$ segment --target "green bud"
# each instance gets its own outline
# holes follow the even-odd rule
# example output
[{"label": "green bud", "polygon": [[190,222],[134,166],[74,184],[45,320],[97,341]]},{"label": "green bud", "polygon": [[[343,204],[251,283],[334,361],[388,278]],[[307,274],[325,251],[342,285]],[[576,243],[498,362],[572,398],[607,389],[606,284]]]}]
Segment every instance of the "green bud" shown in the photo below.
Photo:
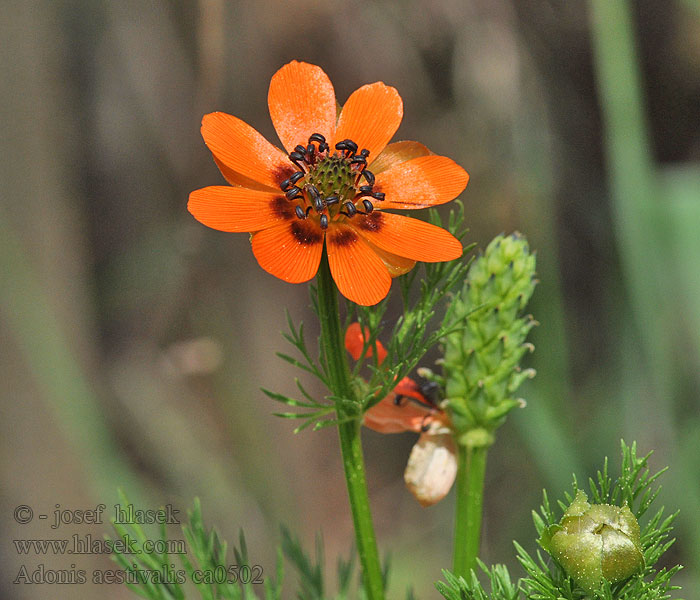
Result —
[{"label": "green bud", "polygon": [[475,437],[481,440],[493,440],[492,432],[503,423],[508,412],[524,403],[514,396],[523,379],[535,376],[532,369],[520,370],[519,363],[524,354],[533,350],[533,346],[525,342],[526,335],[536,323],[532,317],[521,315],[535,287],[535,257],[529,251],[528,242],[518,233],[508,236],[498,236],[489,244],[484,253],[473,261],[463,288],[453,300],[447,318],[451,323],[462,322],[466,327],[444,338],[445,352],[443,366],[445,376],[446,404],[459,439],[473,439],[462,435],[473,429],[484,429],[489,435]]},{"label": "green bud", "polygon": [[559,525],[553,525],[543,532],[539,542],[573,579],[580,587],[589,592],[599,589],[604,578],[611,583],[619,582],[643,570],[644,564],[640,536],[640,530],[637,520],[627,505],[620,507],[606,504],[594,505],[589,504],[585,492],[578,491],[576,497],[563,516]]}]

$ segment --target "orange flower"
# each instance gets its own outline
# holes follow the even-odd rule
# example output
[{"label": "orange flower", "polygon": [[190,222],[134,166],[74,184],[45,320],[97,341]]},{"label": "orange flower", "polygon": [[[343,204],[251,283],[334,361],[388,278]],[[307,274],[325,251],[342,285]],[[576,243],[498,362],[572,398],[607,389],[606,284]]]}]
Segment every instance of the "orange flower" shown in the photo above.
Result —
[{"label": "orange flower", "polygon": [[[363,419],[363,425],[381,433],[397,433],[411,431],[421,434],[411,452],[404,475],[405,482],[409,490],[422,506],[431,506],[445,497],[453,485],[457,472],[456,451],[449,419],[446,413],[424,394],[424,389],[408,377],[404,377],[391,393],[367,411]],[[346,332],[344,345],[355,361],[361,358],[367,331],[363,332],[359,323],[351,323]],[[380,365],[387,353],[380,341],[375,342],[377,361]],[[373,347],[366,350],[365,356],[373,356]]]},{"label": "orange flower", "polygon": [[397,214],[387,213],[383,209],[415,209],[438,205],[452,200],[464,191],[469,175],[449,158],[435,155],[418,142],[398,142],[387,145],[399,126],[403,113],[402,101],[396,89],[379,82],[356,89],[338,114],[333,86],[321,67],[294,61],[281,68],[271,79],[268,98],[271,119],[286,153],[269,143],[260,133],[236,117],[216,111],[203,117],[201,133],[224,177],[232,186],[211,186],[191,192],[187,209],[203,224],[226,232],[252,232],[252,251],[263,269],[287,282],[300,283],[315,277],[325,244],[332,276],[342,294],[360,305],[374,305],[388,294],[392,277],[409,271],[417,261],[438,262],[461,257],[462,247],[458,240],[444,229]]}]

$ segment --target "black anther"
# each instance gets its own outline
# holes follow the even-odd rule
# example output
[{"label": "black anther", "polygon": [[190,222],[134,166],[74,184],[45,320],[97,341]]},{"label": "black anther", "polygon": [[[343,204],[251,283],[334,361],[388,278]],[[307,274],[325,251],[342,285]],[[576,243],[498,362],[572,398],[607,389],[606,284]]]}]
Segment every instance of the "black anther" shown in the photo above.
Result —
[{"label": "black anther", "polygon": [[289,154],[290,161],[291,159],[293,162],[302,161],[303,161],[304,157],[302,153],[295,151]]},{"label": "black anther", "polygon": [[358,147],[357,144],[352,141],[353,140],[346,139],[345,142],[347,148],[351,153],[353,156],[357,151]]},{"label": "black anther", "polygon": [[345,211],[341,211],[341,213],[349,217],[353,217],[357,212],[357,210],[355,206],[352,202],[346,202],[344,205]]},{"label": "black anther", "polygon": [[292,184],[291,179],[292,178],[290,178],[283,180],[280,184],[280,186],[281,190],[286,192]]},{"label": "black anther", "polygon": [[315,147],[313,144],[309,144],[306,149],[306,153],[309,160],[313,161],[315,154]]},{"label": "black anther", "polygon": [[328,225],[328,217],[326,214],[322,214],[320,218],[320,225],[323,230],[327,229]]},{"label": "black anther", "polygon": [[342,150],[344,151],[348,149],[347,142],[347,140],[343,141],[337,142],[335,146],[336,150]]},{"label": "black anther", "polygon": [[325,204],[328,206],[334,205],[339,203],[339,197],[337,196],[330,196],[325,199]]},{"label": "black anther", "polygon": [[369,214],[373,212],[374,207],[372,203],[372,202],[365,198],[362,202],[366,212],[366,214]]},{"label": "black anther", "polygon": [[366,169],[362,172],[362,174],[366,180],[369,185],[369,186],[373,186],[375,182],[375,178],[374,174],[370,171]]},{"label": "black anther", "polygon": [[369,156],[370,152],[369,150],[365,148],[360,151],[360,155],[366,158]]},{"label": "black anther", "polygon": [[320,213],[324,210],[324,204],[322,198],[320,196],[313,198],[314,207],[317,212]]},{"label": "black anther", "polygon": [[301,207],[302,206],[296,205],[295,210],[296,214],[299,219],[305,219],[307,215],[306,215]]},{"label": "black anther", "polygon": [[294,150],[299,153],[303,155],[306,154],[306,147],[302,145],[297,145]]},{"label": "black anther", "polygon": [[314,201],[316,201],[316,199],[320,198],[320,193],[318,189],[313,185],[308,185],[306,186],[305,187],[306,191],[311,195]]},{"label": "black anther", "polygon": [[305,173],[302,171],[298,171],[291,176],[288,181],[294,184],[305,176]]},{"label": "black anther", "polygon": [[365,157],[360,155],[356,155],[358,156],[354,156],[351,160],[351,164],[358,164],[365,165],[366,167],[367,162]]},{"label": "black anther", "polygon": [[312,142],[317,142],[320,144],[325,144],[326,140],[326,139],[322,134],[318,133],[314,133],[309,137],[309,141],[310,145]]},{"label": "black anther", "polygon": [[367,185],[363,186],[360,186],[359,190],[358,190],[360,194],[372,194],[373,189],[371,185]]},{"label": "black anther", "polygon": [[295,186],[285,191],[285,195],[289,201],[297,197],[302,196],[302,190],[296,186]]},{"label": "black anther", "polygon": [[382,201],[385,199],[385,193],[379,192],[374,192],[371,196],[377,200]]}]

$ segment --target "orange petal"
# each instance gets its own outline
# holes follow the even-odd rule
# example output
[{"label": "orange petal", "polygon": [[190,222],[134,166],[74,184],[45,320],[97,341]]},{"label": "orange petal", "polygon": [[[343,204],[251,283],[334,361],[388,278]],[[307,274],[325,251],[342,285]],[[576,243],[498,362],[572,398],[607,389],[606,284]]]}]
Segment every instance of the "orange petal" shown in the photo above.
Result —
[{"label": "orange petal", "polygon": [[368,165],[374,160],[386,146],[395,133],[401,122],[403,114],[403,107],[402,100],[396,89],[380,82],[363,86],[354,92],[343,107],[340,114],[333,143],[346,139],[350,139],[356,143],[359,149],[365,148],[370,151]]},{"label": "orange petal", "polygon": [[253,232],[270,227],[282,221],[287,221],[295,218],[293,204],[282,195],[269,192],[257,191],[239,187],[219,186],[213,186],[193,191],[189,196],[188,209],[197,220],[211,228],[228,232]]},{"label": "orange petal", "polygon": [[238,118],[221,112],[206,114],[202,121],[201,131],[205,142],[218,161],[232,171],[273,189],[279,189],[279,184],[296,170],[285,154],[271,144],[256,130]]},{"label": "orange petal", "polygon": [[391,278],[386,268],[381,260],[350,226],[335,223],[328,231],[326,235],[326,242],[329,264],[332,276],[341,293],[350,300],[358,304],[367,306],[376,304],[387,296],[391,283]]},{"label": "orange petal", "polygon": [[[346,349],[351,355],[354,360],[358,360],[361,356],[366,337],[369,333],[369,329],[365,327],[364,335],[358,322],[354,322],[347,328],[345,336],[345,345]],[[379,340],[375,342],[377,350],[377,361],[380,365],[386,357],[387,352]],[[373,357],[373,347],[371,346],[367,349],[366,356]]]},{"label": "orange petal", "polygon": [[469,177],[465,170],[448,157],[433,155],[413,159],[394,166],[390,169],[377,175],[374,190],[385,194],[385,200],[375,203],[379,208],[414,209],[423,208],[442,204],[455,199],[466,187]]},{"label": "orange petal", "polygon": [[213,156],[215,162],[220,171],[228,183],[234,186],[263,191],[270,191],[270,187],[261,183],[255,181],[236,172],[228,167],[215,156]]},{"label": "orange petal", "polygon": [[336,102],[334,89],[328,77],[320,67],[302,62],[292,61],[275,73],[270,83],[268,102],[271,118],[276,131],[284,147],[291,153],[297,144],[307,145],[310,134],[320,133],[330,142],[334,132],[336,120]]},{"label": "orange petal", "polygon": [[419,142],[411,141],[400,141],[389,144],[372,163],[372,167],[371,171],[376,175],[406,161],[416,158],[433,154],[428,148]]},{"label": "orange petal", "polygon": [[378,247],[367,240],[365,240],[373,251],[377,254],[384,263],[388,270],[391,277],[394,278],[409,272],[414,267],[417,261],[397,255],[386,251]]},{"label": "orange petal", "polygon": [[428,262],[438,262],[451,260],[461,257],[463,250],[462,246],[458,239],[444,229],[419,220],[401,215],[375,211],[368,215],[357,215],[353,217],[351,222],[352,227],[373,244],[388,252],[414,260]]},{"label": "orange petal", "polygon": [[252,239],[252,250],[260,266],[269,273],[285,281],[292,283],[300,283],[310,280],[317,272],[322,253],[324,235],[318,224],[310,219],[302,220],[297,219],[257,232]]}]

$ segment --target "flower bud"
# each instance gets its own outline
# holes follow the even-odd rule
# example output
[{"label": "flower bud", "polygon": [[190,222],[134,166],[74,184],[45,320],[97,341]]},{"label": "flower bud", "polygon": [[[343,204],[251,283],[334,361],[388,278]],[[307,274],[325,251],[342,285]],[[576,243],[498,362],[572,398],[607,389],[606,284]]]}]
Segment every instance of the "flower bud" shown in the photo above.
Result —
[{"label": "flower bud", "polygon": [[579,490],[574,500],[562,517],[560,524],[551,526],[543,532],[540,543],[573,579],[580,587],[589,592],[599,589],[603,579],[613,583],[621,581],[642,570],[644,565],[638,522],[628,506],[619,507],[607,504],[591,505],[587,500],[586,494]]},{"label": "flower bud", "polygon": [[[535,287],[535,256],[530,253],[527,241],[517,233],[509,236],[498,236],[489,244],[484,253],[472,262],[464,288],[455,296],[447,317],[451,323],[461,322],[465,326],[444,339],[445,348],[444,367],[447,408],[458,436],[478,428],[490,433],[502,424],[508,411],[524,404],[514,396],[523,379],[534,376],[533,369],[521,370],[519,363],[524,353],[533,351],[533,346],[524,340],[535,322],[532,316],[520,316]],[[493,436],[481,436],[486,441]]]}]

